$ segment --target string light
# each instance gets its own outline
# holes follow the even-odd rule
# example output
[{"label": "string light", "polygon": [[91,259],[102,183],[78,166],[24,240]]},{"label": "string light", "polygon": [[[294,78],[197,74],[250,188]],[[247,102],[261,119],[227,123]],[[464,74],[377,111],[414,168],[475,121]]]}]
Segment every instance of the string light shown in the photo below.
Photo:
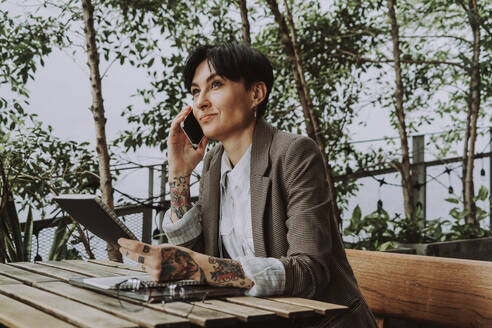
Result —
[{"label": "string light", "polygon": [[36,240],[36,255],[34,259],[35,262],[40,261],[42,261],[42,258],[40,254],[39,253],[39,244],[38,233],[35,234]]},{"label": "string light", "polygon": [[448,189],[448,193],[450,194],[454,194],[454,192],[453,188],[451,184],[451,177],[450,173],[452,172],[452,169],[446,166],[444,171],[443,174],[446,173],[448,176],[448,185],[449,185]]}]

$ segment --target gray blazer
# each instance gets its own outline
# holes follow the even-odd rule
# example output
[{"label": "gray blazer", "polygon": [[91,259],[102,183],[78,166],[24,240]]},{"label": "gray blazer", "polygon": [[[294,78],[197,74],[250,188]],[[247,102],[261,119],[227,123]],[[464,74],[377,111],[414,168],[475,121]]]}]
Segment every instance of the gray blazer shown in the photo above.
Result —
[{"label": "gray blazer", "polygon": [[[331,317],[325,319],[321,326],[328,327],[376,327],[374,318],[360,292],[355,278],[346,257],[342,241],[335,222],[331,215],[327,186],[321,154],[315,142],[306,137],[279,131],[259,117],[254,132],[251,154],[251,176],[250,181],[252,226],[255,255],[259,257],[277,257],[284,265],[286,273],[286,284],[285,295],[303,297],[350,306],[349,311],[335,318]],[[217,145],[205,156],[200,186],[198,206],[202,218],[203,234],[183,246],[211,256],[219,256],[218,241],[220,199],[219,185],[221,157],[224,150],[222,145]]]}]

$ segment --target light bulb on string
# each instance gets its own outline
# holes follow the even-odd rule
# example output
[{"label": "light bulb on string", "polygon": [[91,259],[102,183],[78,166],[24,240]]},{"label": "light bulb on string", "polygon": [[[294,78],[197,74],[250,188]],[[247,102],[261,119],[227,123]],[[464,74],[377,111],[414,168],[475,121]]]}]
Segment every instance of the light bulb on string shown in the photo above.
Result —
[{"label": "light bulb on string", "polygon": [[35,234],[36,240],[36,255],[34,259],[35,262],[42,261],[42,258],[40,254],[39,253],[39,244],[38,233]]},{"label": "light bulb on string", "polygon": [[376,180],[379,182],[378,192],[378,196],[377,207],[378,212],[382,210],[383,206],[383,203],[381,195],[381,189],[383,184],[384,186],[385,182],[384,178],[380,180]]},{"label": "light bulb on string", "polygon": [[448,174],[448,183],[449,187],[448,188],[448,192],[449,194],[453,194],[454,192],[453,188],[451,184],[451,175],[450,177],[451,169],[448,167],[446,167],[444,173]]}]

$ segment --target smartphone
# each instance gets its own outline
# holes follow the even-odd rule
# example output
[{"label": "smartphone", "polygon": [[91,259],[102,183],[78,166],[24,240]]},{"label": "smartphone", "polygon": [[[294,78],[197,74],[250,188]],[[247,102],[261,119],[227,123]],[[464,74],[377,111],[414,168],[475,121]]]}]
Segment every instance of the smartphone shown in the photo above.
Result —
[{"label": "smartphone", "polygon": [[183,122],[180,123],[181,127],[190,141],[194,149],[196,149],[200,143],[204,136],[203,129],[202,131],[201,127],[198,122],[193,113],[193,111],[189,111],[191,112],[188,114]]}]

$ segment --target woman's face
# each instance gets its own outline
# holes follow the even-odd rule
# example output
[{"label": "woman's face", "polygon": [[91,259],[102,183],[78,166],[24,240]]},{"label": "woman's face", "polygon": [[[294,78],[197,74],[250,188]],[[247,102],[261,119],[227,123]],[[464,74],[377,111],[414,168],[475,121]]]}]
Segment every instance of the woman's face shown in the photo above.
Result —
[{"label": "woman's face", "polygon": [[238,137],[245,131],[253,125],[255,120],[253,110],[255,104],[252,91],[247,91],[242,81],[234,82],[216,74],[215,70],[204,60],[197,68],[190,88],[193,98],[193,112],[204,132],[205,136],[212,139],[223,141],[232,137]]}]

